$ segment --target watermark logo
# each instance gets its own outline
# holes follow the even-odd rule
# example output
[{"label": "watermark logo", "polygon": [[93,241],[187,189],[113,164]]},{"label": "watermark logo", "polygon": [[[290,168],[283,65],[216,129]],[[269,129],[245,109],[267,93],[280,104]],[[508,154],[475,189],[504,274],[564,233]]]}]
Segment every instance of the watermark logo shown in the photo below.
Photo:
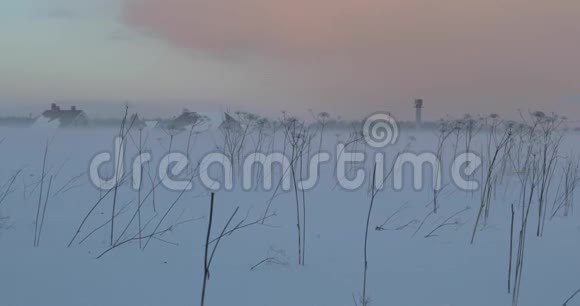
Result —
[{"label": "watermark logo", "polygon": [[[479,182],[473,178],[482,165],[482,160],[476,153],[460,153],[444,161],[441,152],[409,152],[406,148],[398,148],[394,145],[399,141],[400,131],[398,122],[389,113],[376,113],[365,119],[358,137],[363,145],[348,146],[354,142],[343,143],[339,142],[329,151],[312,152],[303,148],[291,148],[281,152],[252,152],[234,163],[226,152],[209,152],[194,163],[183,153],[173,152],[163,155],[154,169],[157,173],[159,182],[168,189],[178,191],[190,190],[194,188],[194,177],[203,188],[214,191],[223,190],[233,190],[237,185],[246,190],[253,190],[258,186],[267,191],[275,188],[288,192],[293,188],[301,190],[310,190],[316,187],[323,174],[331,174],[339,186],[346,190],[355,190],[367,186],[370,180],[375,181],[375,189],[385,189],[388,179],[393,190],[404,190],[406,182],[412,181],[412,187],[416,190],[427,188],[437,191],[443,188],[443,179],[448,177],[459,190],[471,191],[479,189]],[[109,190],[130,179],[133,189],[140,189],[144,168],[151,169],[150,164],[153,160],[151,153],[144,152],[136,156],[128,163],[126,153],[127,141],[117,137],[113,144],[113,152],[101,152],[90,161],[89,174],[92,183],[99,189]],[[102,167],[112,164],[113,174],[108,176],[103,175]],[[130,165],[131,170],[127,171],[124,165]],[[394,157],[387,159],[387,152]],[[291,147],[291,143],[283,146]],[[315,146],[311,142],[310,149]],[[237,183],[236,177],[242,181]]]},{"label": "watermark logo", "polygon": [[397,142],[399,135],[399,127],[397,122],[389,113],[375,113],[366,119],[363,126],[363,134],[366,144],[373,148],[383,148],[389,145],[394,144]]}]

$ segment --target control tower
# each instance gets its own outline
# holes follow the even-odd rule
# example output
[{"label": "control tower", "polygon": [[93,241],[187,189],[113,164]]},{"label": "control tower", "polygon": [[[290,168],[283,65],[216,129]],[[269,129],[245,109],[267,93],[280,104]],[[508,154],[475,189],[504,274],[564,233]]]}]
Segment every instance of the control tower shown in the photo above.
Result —
[{"label": "control tower", "polygon": [[421,128],[422,118],[423,100],[421,99],[415,99],[414,104],[415,104],[416,114],[416,124],[417,128]]}]

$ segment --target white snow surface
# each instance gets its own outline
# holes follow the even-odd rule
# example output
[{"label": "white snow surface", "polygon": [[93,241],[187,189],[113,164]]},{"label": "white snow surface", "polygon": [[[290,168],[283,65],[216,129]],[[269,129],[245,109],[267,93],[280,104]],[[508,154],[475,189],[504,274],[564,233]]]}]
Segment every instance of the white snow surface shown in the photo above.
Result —
[{"label": "white snow surface", "polygon": [[[0,216],[8,221],[0,229],[0,305],[13,306],[57,305],[62,306],[174,306],[199,305],[203,274],[204,247],[209,211],[209,194],[196,179],[194,189],[183,193],[160,188],[142,204],[141,218],[145,233],[150,233],[167,212],[158,230],[172,229],[151,240],[143,251],[136,240],[128,242],[97,258],[110,247],[112,194],[108,194],[90,215],[71,246],[67,247],[86,214],[105,192],[92,185],[87,174],[91,158],[101,152],[111,151],[118,129],[100,128],[90,129],[0,128],[0,137],[6,140],[0,144],[0,195],[8,188],[12,175],[21,170],[0,207]],[[442,191],[439,199],[440,211],[428,219],[415,236],[416,222],[401,229],[395,229],[415,220],[421,221],[431,210],[432,191],[430,186],[418,191],[410,185],[399,192],[388,188],[378,194],[371,217],[369,237],[368,295],[372,305],[415,306],[487,306],[512,305],[507,285],[511,204],[517,203],[520,189],[514,175],[497,185],[488,224],[479,230],[474,245],[469,242],[480,199],[479,190],[473,193],[458,190],[452,184]],[[298,265],[295,193],[281,192],[272,202],[271,211],[276,214],[263,224],[241,229],[221,240],[212,263],[205,305],[300,306],[352,306],[362,292],[365,223],[370,199],[367,184],[358,190],[348,191],[336,185],[332,162],[321,166],[322,176],[315,189],[306,191],[306,245],[305,266]],[[520,300],[522,306],[560,306],[580,285],[580,219],[576,214],[565,218],[558,216],[547,222],[544,237],[535,236],[535,222],[530,221]],[[238,183],[234,191],[216,192],[212,238],[216,238],[237,206],[240,210],[232,223],[239,223],[244,217],[249,222],[261,218],[274,191],[257,188],[244,192]],[[141,199],[152,189],[148,173],[156,180],[156,163],[170,147],[176,152],[186,152],[188,132],[177,135],[173,141],[162,131],[149,129],[144,136],[144,150],[152,152],[154,160],[145,170]],[[117,192],[114,240],[124,241],[138,234],[136,220],[122,233],[136,211],[139,194],[126,183]],[[383,150],[390,158],[405,147],[415,152],[436,151],[436,136],[430,132],[414,132],[415,141],[403,133],[398,143]],[[33,247],[44,147],[48,139],[49,144],[43,193],[47,193],[49,177],[52,181],[39,247]],[[219,133],[208,132],[193,136],[189,153],[195,164],[205,153],[216,150],[223,142]],[[456,218],[464,225],[441,228],[434,237],[424,237],[447,218],[467,207],[472,208]],[[333,153],[338,131],[328,131],[324,136],[323,149]],[[579,135],[568,133],[562,151],[567,152],[577,149]],[[132,133],[127,146],[127,157],[134,156],[139,133]],[[390,220],[385,231],[374,230],[406,203],[405,208]],[[271,256],[278,262],[251,267]],[[284,136],[279,134],[275,146],[281,150]],[[360,168],[372,169],[372,160],[368,160]],[[474,148],[481,148],[483,139],[475,139]],[[339,138],[345,142],[349,133],[344,132]],[[318,148],[318,135],[313,142],[313,150]],[[580,305],[580,298],[567,305]],[[559,181],[561,175],[559,167],[555,180]]]}]

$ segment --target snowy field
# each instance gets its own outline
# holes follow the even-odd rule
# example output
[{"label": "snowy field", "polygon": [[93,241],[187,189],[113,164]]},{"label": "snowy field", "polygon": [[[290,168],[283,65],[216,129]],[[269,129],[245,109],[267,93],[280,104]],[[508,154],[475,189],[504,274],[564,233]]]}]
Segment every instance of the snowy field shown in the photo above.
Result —
[{"label": "snowy field", "polygon": [[[334,160],[322,165],[316,187],[305,191],[275,189],[282,173],[275,174],[274,188],[267,190],[257,185],[246,191],[238,182],[240,167],[234,167],[234,189],[216,191],[209,254],[229,219],[233,217],[218,245],[210,267],[205,305],[296,306],[381,305],[412,306],[471,306],[512,305],[512,294],[519,287],[519,305],[559,306],[580,287],[580,221],[574,211],[574,188],[579,178],[568,170],[580,137],[569,131],[562,140],[548,185],[542,197],[542,158],[528,155],[514,133],[509,155],[505,148],[499,152],[491,179],[488,205],[482,210],[472,245],[473,231],[481,208],[484,181],[498,141],[489,142],[488,129],[474,136],[470,150],[483,156],[483,165],[471,178],[481,182],[479,190],[463,191],[450,181],[449,161],[457,153],[465,151],[465,134],[451,134],[438,151],[439,131],[402,131],[396,144],[377,150],[386,154],[385,176],[399,152],[442,152],[442,189],[434,195],[431,176],[425,175],[422,188],[414,189],[412,176],[404,176],[404,188],[395,191],[390,183],[376,194],[370,216],[367,249],[368,267],[366,301],[363,296],[365,234],[372,195],[373,149],[347,131],[326,130],[321,146]],[[218,130],[193,135],[186,131],[173,136],[161,130],[147,128],[142,131],[141,151],[151,152],[154,160],[144,165],[141,191],[134,189],[129,178],[112,191],[100,190],[89,180],[90,162],[97,153],[113,152],[117,129],[60,129],[36,127],[28,129],[1,128],[0,163],[0,305],[13,306],[57,305],[62,306],[199,305],[204,277],[204,259],[209,217],[210,193],[196,176],[198,163],[206,153],[224,151],[224,136]],[[170,150],[190,156],[192,163],[181,176],[193,179],[194,188],[181,193],[160,184],[156,165]],[[358,169],[366,169],[365,184],[354,190],[345,190],[336,180],[337,142],[348,143],[347,150],[367,152],[365,163],[346,165],[350,176]],[[275,134],[253,132],[247,137],[240,156],[259,150],[291,153],[291,146],[281,131]],[[139,130],[131,130],[126,138],[126,174],[139,150]],[[320,133],[315,132],[307,149],[302,151],[303,163],[293,163],[294,174],[308,170],[305,161],[319,149]],[[528,206],[530,210],[524,240],[520,233]],[[574,298],[567,306],[580,305],[580,298]],[[538,219],[543,226],[541,237],[537,236]],[[219,179],[219,167],[208,172]],[[495,137],[501,141],[504,132],[496,130]],[[523,189],[522,177],[531,177]],[[102,171],[112,173],[113,166],[109,165]],[[536,173],[529,166],[534,157]],[[541,202],[545,203],[543,213],[538,210]],[[297,226],[297,214],[300,219],[300,235]],[[435,195],[438,209],[433,213]],[[43,156],[48,141],[46,163]],[[522,242],[524,256],[519,257]]]}]

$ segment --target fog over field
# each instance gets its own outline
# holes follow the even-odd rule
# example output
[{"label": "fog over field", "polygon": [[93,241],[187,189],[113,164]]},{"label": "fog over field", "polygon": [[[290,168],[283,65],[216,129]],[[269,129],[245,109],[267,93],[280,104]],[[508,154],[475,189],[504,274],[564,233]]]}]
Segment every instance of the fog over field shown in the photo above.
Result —
[{"label": "fog over field", "polygon": [[0,0],[0,306],[546,306],[580,306],[580,220],[577,205],[580,180],[580,38],[580,1],[391,0]]},{"label": "fog over field", "polygon": [[578,289],[580,243],[577,238],[580,226],[575,210],[575,195],[580,176],[577,151],[578,133],[568,129],[564,118],[536,112],[525,116],[525,121],[509,122],[497,117],[440,121],[435,128],[401,128],[385,114],[377,114],[350,128],[326,127],[327,115],[319,116],[315,125],[290,117],[267,121],[241,112],[218,128],[196,129],[196,124],[179,129],[155,127],[152,123],[137,127],[129,115],[118,128],[61,128],[43,121],[30,128],[2,128],[0,194],[0,228],[2,305],[197,305],[224,305],[561,305],[571,296],[570,306],[580,302],[571,295]]}]

